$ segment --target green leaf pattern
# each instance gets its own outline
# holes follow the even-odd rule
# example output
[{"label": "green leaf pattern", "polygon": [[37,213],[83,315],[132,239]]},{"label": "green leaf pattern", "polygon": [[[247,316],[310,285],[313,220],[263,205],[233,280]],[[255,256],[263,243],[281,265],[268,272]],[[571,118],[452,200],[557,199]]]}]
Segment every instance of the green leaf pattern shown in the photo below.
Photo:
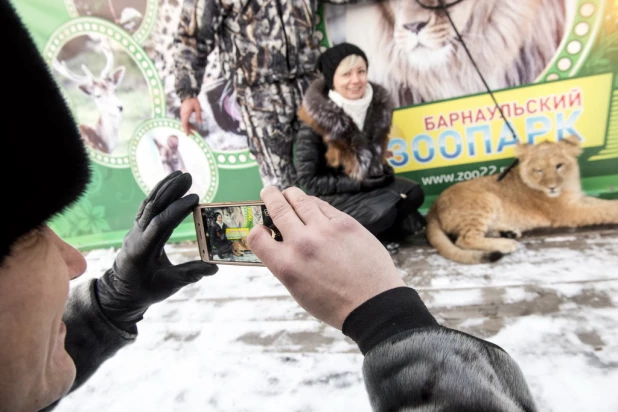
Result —
[{"label": "green leaf pattern", "polygon": [[75,205],[61,216],[55,219],[51,224],[52,228],[63,238],[91,234],[97,234],[112,230],[106,218],[106,211],[105,206],[92,204],[88,197],[84,197]]}]

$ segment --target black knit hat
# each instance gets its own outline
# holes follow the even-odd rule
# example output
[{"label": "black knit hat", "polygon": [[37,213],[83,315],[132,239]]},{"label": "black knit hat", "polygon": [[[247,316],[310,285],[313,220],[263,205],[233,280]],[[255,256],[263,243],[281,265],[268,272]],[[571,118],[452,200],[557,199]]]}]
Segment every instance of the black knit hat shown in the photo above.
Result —
[{"label": "black knit hat", "polygon": [[351,55],[358,55],[363,59],[368,67],[368,61],[364,52],[358,47],[349,43],[341,43],[323,52],[319,58],[316,66],[317,70],[323,74],[325,82],[325,92],[333,88],[333,81],[334,75],[338,67],[342,60]]},{"label": "black knit hat", "polygon": [[2,52],[6,59],[0,67],[0,77],[3,81],[2,95],[5,102],[0,113],[3,128],[0,149],[3,155],[0,161],[0,173],[3,209],[0,219],[0,266],[11,251],[12,246],[18,238],[36,228],[77,200],[84,191],[90,177],[88,157],[75,122],[46,64],[39,53],[27,30],[21,22],[10,1],[0,1],[0,39]]}]

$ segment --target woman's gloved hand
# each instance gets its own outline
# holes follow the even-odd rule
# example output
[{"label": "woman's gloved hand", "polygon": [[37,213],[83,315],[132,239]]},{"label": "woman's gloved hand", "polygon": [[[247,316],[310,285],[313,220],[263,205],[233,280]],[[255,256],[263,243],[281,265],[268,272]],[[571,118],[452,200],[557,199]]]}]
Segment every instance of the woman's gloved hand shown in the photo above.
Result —
[{"label": "woman's gloved hand", "polygon": [[163,248],[175,228],[187,217],[198,202],[198,196],[193,194],[182,197],[189,189],[192,183],[191,175],[187,173],[174,172],[158,183],[139,208],[133,227],[125,237],[120,251],[113,265],[97,282],[96,288],[98,302],[104,315],[117,327],[128,332],[133,330],[151,304],[165,300],[183,287],[196,282],[204,276],[214,275],[219,267],[199,260],[173,266],[167,257]]},{"label": "woman's gloved hand", "polygon": [[394,171],[392,167],[387,164],[383,164],[383,174],[379,176],[365,178],[361,183],[361,191],[371,191],[376,189],[387,185],[394,180]]},{"label": "woman's gloved hand", "polygon": [[392,180],[394,178],[395,174],[393,167],[389,164],[388,163],[384,163],[383,166],[384,175],[388,178],[386,179],[390,179]]}]

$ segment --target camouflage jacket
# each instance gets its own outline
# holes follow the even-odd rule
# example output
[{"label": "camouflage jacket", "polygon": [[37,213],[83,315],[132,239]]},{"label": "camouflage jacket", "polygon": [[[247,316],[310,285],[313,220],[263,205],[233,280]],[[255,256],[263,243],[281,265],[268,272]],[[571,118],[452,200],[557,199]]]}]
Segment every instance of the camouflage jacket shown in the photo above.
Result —
[{"label": "camouflage jacket", "polygon": [[[199,93],[208,55],[218,46],[224,75],[232,78],[237,90],[250,86],[294,78],[313,72],[320,52],[318,39],[313,31],[316,25],[318,0],[184,0],[179,27],[175,40],[176,54],[176,91],[181,100],[195,96]],[[330,3],[355,3],[363,0],[326,0]]]}]

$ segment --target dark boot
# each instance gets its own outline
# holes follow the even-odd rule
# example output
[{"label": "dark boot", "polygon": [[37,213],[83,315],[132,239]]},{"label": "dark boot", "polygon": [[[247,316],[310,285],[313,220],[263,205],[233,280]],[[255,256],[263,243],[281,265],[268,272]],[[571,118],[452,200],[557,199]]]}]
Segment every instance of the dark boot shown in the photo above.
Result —
[{"label": "dark boot", "polygon": [[413,235],[422,232],[425,227],[427,223],[425,217],[419,212],[416,210],[411,213],[404,219],[402,223],[402,227],[403,231],[409,235]]}]

